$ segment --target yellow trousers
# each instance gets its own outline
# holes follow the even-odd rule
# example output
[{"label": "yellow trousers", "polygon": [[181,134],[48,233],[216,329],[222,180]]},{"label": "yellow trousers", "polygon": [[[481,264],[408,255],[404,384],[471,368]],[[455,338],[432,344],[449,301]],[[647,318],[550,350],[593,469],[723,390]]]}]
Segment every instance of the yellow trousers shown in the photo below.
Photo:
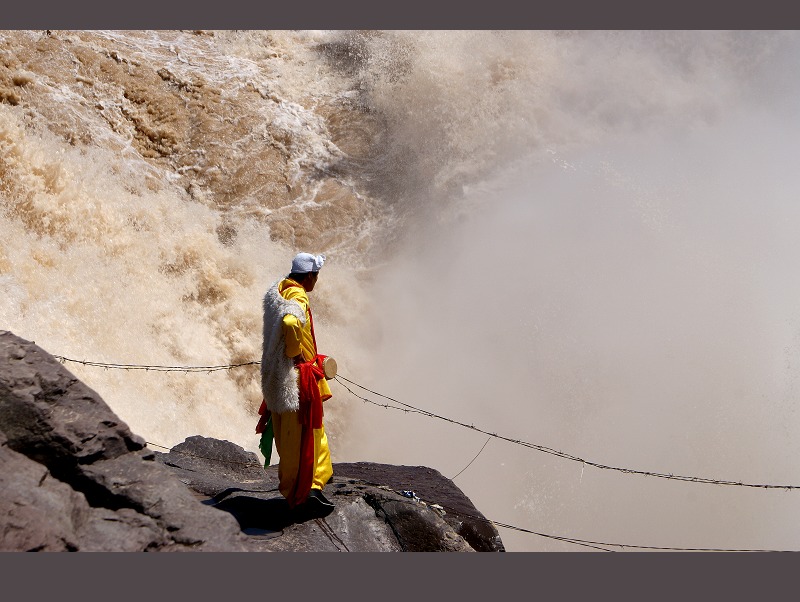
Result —
[{"label": "yellow trousers", "polygon": [[[294,486],[298,476],[302,427],[298,422],[298,412],[287,412],[282,414],[273,413],[272,418],[276,450],[279,455],[279,490],[284,497],[288,497]],[[321,490],[331,477],[333,472],[327,437],[323,427],[313,431],[314,439],[314,452],[315,462],[311,488]]]}]

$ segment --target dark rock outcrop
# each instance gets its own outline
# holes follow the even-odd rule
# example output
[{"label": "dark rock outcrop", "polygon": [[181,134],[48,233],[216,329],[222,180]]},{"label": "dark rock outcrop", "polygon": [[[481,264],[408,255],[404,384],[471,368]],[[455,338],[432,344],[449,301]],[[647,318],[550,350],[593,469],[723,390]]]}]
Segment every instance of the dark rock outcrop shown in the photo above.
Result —
[{"label": "dark rock outcrop", "polygon": [[502,551],[504,548],[497,530],[478,510],[464,493],[450,480],[432,468],[420,466],[412,467],[359,462],[334,464],[334,468],[337,474],[347,475],[350,479],[359,479],[363,482],[390,488],[396,491],[412,491],[418,498],[442,507],[444,521],[476,551]]},{"label": "dark rock outcrop", "polygon": [[325,487],[324,494],[337,506],[330,515],[321,519],[308,519],[291,511],[278,489],[277,466],[263,468],[255,455],[230,442],[194,436],[173,448],[168,454],[155,454],[203,503],[232,514],[250,537],[254,549],[281,551],[319,550],[342,551],[500,551],[504,549],[496,530],[450,480],[431,468],[400,466],[370,463],[334,463],[334,479]]},{"label": "dark rock outcrop", "polygon": [[0,331],[0,514],[0,551],[503,551],[498,533],[453,483],[431,468],[359,463],[334,465],[335,476],[324,491],[336,507],[326,518],[316,518],[290,509],[278,490],[277,467],[263,468],[255,455],[230,442],[194,436],[164,453],[153,452],[111,411],[104,401],[41,348],[6,331]]},{"label": "dark rock outcrop", "polygon": [[144,440],[132,433],[95,392],[79,381],[54,358],[39,347],[6,331],[0,331],[0,504],[0,550],[45,550],[137,551],[160,550],[247,551],[246,540],[233,516],[201,504],[145,446]]}]

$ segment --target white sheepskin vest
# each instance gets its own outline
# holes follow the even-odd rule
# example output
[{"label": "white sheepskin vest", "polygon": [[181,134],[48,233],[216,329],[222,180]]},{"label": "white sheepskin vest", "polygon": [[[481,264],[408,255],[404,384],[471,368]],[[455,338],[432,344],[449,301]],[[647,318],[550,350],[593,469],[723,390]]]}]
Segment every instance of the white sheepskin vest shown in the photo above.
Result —
[{"label": "white sheepskin vest", "polygon": [[297,376],[292,359],[286,356],[282,324],[283,317],[288,314],[296,316],[303,325],[306,321],[305,311],[297,301],[285,299],[278,291],[279,280],[272,284],[263,298],[263,341],[261,367],[261,383],[262,393],[268,410],[277,413],[299,411],[299,395]]}]

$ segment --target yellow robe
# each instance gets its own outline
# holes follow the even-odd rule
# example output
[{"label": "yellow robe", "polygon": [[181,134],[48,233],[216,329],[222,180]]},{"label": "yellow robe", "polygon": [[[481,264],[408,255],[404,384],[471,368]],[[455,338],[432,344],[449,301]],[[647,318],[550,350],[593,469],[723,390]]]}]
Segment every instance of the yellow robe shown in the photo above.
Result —
[{"label": "yellow robe", "polygon": [[[286,498],[292,490],[298,475],[302,426],[298,423],[298,412],[287,412],[282,414],[272,413],[275,447],[280,458],[279,467],[279,490]],[[293,299],[300,303],[306,314],[305,326],[294,316],[289,314],[283,317],[283,332],[286,346],[285,353],[289,358],[301,353],[305,361],[311,361],[317,354],[312,335],[308,296],[302,286],[290,279],[285,279],[279,283],[278,290],[285,299]],[[331,477],[333,472],[327,438],[323,427],[313,431],[315,464],[311,488],[322,489]],[[317,381],[323,402],[333,396],[325,378]]]}]

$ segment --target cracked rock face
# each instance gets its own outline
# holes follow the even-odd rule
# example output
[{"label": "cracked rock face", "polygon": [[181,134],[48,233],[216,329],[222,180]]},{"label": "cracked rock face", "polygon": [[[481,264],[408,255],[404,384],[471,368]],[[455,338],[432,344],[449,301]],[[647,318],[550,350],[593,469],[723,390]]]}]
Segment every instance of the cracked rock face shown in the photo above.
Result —
[{"label": "cracked rock face", "polygon": [[148,451],[144,440],[129,429],[93,390],[84,385],[47,352],[7,331],[0,331],[0,515],[0,551],[504,551],[497,531],[450,480],[430,468],[361,463],[334,465],[334,477],[324,492],[336,507],[327,517],[317,518],[291,511],[278,490],[277,466],[263,467],[255,455],[229,442],[194,435],[165,454]]},{"label": "cracked rock face", "polygon": [[95,392],[83,384],[43,349],[6,331],[0,331],[0,512],[5,518],[0,529],[0,551],[55,551],[246,550],[245,539],[234,517],[202,504],[144,447],[144,440],[132,433]]},{"label": "cracked rock face", "polygon": [[[333,463],[334,476],[323,491],[336,508],[325,518],[309,518],[291,511],[278,490],[277,466],[262,467],[255,455],[230,442],[196,436],[189,438],[166,454],[156,453],[157,459],[173,470],[176,475],[203,503],[232,514],[248,537],[253,550],[264,551],[429,551],[450,552],[505,551],[498,533],[454,483],[431,468],[387,465],[372,463]],[[416,498],[403,495],[404,491],[416,493]]]}]

